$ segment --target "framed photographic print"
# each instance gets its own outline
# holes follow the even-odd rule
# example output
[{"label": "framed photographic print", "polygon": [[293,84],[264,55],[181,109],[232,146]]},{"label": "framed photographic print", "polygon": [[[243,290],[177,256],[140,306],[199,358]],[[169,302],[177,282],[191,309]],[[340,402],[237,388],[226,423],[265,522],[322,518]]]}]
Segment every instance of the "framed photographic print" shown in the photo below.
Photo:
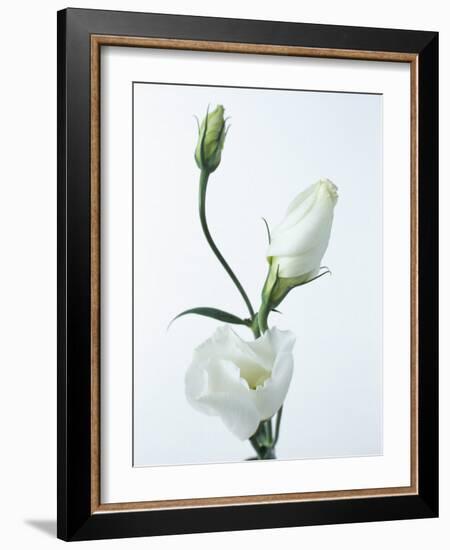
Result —
[{"label": "framed photographic print", "polygon": [[433,517],[438,515],[438,364],[437,353],[438,35],[433,32],[380,29],[74,9],[58,12],[58,537],[75,540]]}]

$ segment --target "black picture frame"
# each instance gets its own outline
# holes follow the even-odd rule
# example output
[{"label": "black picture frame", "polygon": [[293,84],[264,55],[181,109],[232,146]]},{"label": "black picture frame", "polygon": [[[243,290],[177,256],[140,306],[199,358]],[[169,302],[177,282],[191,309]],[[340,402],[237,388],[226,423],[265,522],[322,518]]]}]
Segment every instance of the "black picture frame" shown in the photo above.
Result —
[{"label": "black picture frame", "polygon": [[[430,32],[154,14],[77,9],[58,11],[58,377],[58,517],[57,536],[64,540],[79,540],[266,528],[437,517],[438,513],[438,75],[438,33]],[[418,102],[417,106],[418,216],[418,375],[418,492],[414,495],[368,498],[352,498],[291,502],[93,513],[91,500],[93,479],[91,447],[91,256],[91,150],[90,146],[91,118],[91,35],[106,35],[290,46],[372,52],[402,52],[417,56]]]}]

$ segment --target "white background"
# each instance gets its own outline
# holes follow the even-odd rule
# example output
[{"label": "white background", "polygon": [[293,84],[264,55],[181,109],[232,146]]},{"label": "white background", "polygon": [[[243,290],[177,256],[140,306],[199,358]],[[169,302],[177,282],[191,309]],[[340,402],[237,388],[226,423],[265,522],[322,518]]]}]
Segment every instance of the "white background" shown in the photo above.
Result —
[{"label": "white background", "polygon": [[[197,211],[198,169],[192,156],[198,134],[192,114],[204,114],[207,104],[223,103],[231,122],[220,167],[211,177],[208,192],[208,221],[217,243],[246,288],[254,307],[259,307],[260,294],[267,271],[267,236],[261,217],[265,217],[272,228],[281,221],[289,203],[308,186],[324,176],[338,184],[340,194],[328,250],[321,264],[328,265],[334,274],[291,293],[280,308],[284,314],[270,316],[269,324],[295,333],[294,375],[284,407],[281,436],[277,445],[277,459],[382,455],[382,95],[135,84],[134,245],[134,390],[135,408],[134,464],[138,466],[244,460],[253,454],[250,444],[234,437],[218,418],[199,413],[190,406],[184,394],[184,376],[194,349],[207,339],[221,323],[192,316],[179,320],[167,331],[169,319],[192,306],[210,305],[248,317],[241,297],[209,249],[202,234]],[[233,327],[245,340],[253,340],[249,328]],[[405,80],[409,80],[408,66],[400,66]],[[408,250],[408,231],[403,249]],[[410,219],[406,211],[406,228]]]},{"label": "white background", "polygon": [[[0,205],[0,236],[3,255],[1,278],[2,337],[1,358],[3,378],[0,387],[0,412],[2,435],[0,482],[1,490],[2,544],[8,548],[49,548],[62,543],[53,539],[56,507],[56,397],[56,44],[56,10],[66,5],[50,1],[40,7],[28,1],[2,11],[5,24],[2,36],[2,101],[0,106],[2,159],[0,163],[2,194]],[[425,5],[421,2],[409,2],[408,7],[383,0],[372,7],[355,1],[324,1],[319,5],[284,2],[230,2],[221,7],[210,2],[196,1],[187,6],[182,1],[110,2],[78,2],[78,6],[222,16],[437,30],[441,31],[441,98],[448,97],[450,92],[448,20],[443,3],[431,0]],[[271,548],[274,544],[286,547],[376,548],[401,544],[417,550],[431,543],[437,548],[444,548],[444,538],[450,535],[449,519],[450,505],[448,468],[441,471],[441,519],[361,525],[316,527],[257,532],[212,534],[142,540],[96,542],[96,547],[104,546],[116,548],[131,547],[178,548],[180,544],[200,548],[257,545],[261,548]],[[441,442],[442,464],[448,463],[450,456],[448,417],[450,413],[448,402],[441,399]],[[441,102],[441,152],[448,151],[450,144],[448,129],[448,104]],[[449,331],[448,290],[442,287],[442,335]],[[442,238],[442,273],[449,273],[448,240]],[[442,155],[441,182],[449,181],[449,161]],[[450,201],[448,187],[442,184],[441,208]],[[449,371],[441,370],[441,389],[448,389]],[[442,348],[442,366],[449,363],[448,344]],[[450,224],[442,217],[442,235],[448,235]],[[95,547],[93,542],[82,547]]]},{"label": "white background", "polygon": [[[108,379],[108,384],[102,386],[102,481],[102,502],[117,502],[172,498],[197,498],[218,495],[277,493],[289,491],[303,491],[373,487],[400,486],[409,484],[409,397],[408,384],[410,367],[408,359],[409,341],[408,286],[403,283],[409,279],[409,225],[408,203],[404,198],[409,196],[409,68],[404,65],[342,60],[285,59],[281,65],[277,59],[254,56],[181,52],[177,54],[132,48],[109,48],[104,55],[102,66],[103,119],[102,136],[102,209],[109,215],[102,221],[102,379]],[[168,82],[176,77],[185,82],[232,84],[291,88],[342,89],[383,92],[384,129],[383,144],[384,189],[383,204],[383,229],[391,237],[385,240],[383,249],[384,271],[384,287],[383,356],[386,366],[383,379],[384,455],[373,457],[278,461],[265,461],[256,465],[246,462],[209,465],[191,465],[186,476],[186,468],[174,466],[139,468],[131,468],[131,316],[132,312],[131,233],[131,152],[129,137],[132,131],[129,113],[130,101],[130,83],[133,78],[140,81],[148,79],[150,73],[157,80]],[[359,226],[358,215],[363,201],[358,198],[362,187],[376,187],[369,179],[365,180],[357,163],[332,163],[333,155],[327,155],[327,161],[321,159],[320,168],[326,168],[332,178],[342,183],[344,218],[351,225]],[[356,269],[354,251],[363,245],[353,237],[346,234],[346,223],[337,217],[334,232],[345,243],[337,253],[327,255],[338,273],[346,272],[337,276],[342,294],[352,276],[348,274],[348,264]],[[182,186],[178,185],[178,180],[185,181],[185,174],[196,172],[186,146],[181,148],[185,154],[177,162],[186,164],[181,174],[175,177],[165,161],[163,173],[156,176],[162,190],[156,194],[160,200],[176,180],[180,195],[168,215],[178,218],[175,205],[189,204],[189,185],[185,185],[186,197],[182,197]],[[147,248],[151,248],[152,256],[148,259],[163,262],[156,273],[163,273],[164,283],[173,279],[177,287],[181,287],[184,281],[178,281],[179,263],[171,264],[161,251],[163,246],[157,239],[151,244],[137,247],[143,251],[138,257],[140,266]],[[220,197],[215,202],[226,204],[229,200],[224,175],[228,172],[222,168],[211,183],[210,195]],[[332,356],[323,362],[331,363],[329,373],[321,378],[346,377],[346,367]],[[333,321],[333,315],[350,305],[337,303],[329,287],[320,287],[328,289],[330,306],[320,316]],[[305,300],[299,309],[308,310],[318,309],[321,300],[313,300],[317,284],[302,289],[301,297],[314,301],[310,306]],[[152,338],[163,330],[168,319],[152,326],[147,318],[136,324],[137,335],[150,326]],[[142,216],[157,217],[146,205],[149,201],[142,198],[140,182],[137,187],[137,215],[143,210]],[[152,180],[151,173],[142,178],[142,161],[155,145],[143,149],[136,167],[137,180]],[[300,147],[299,159],[313,148],[326,149],[326,139],[315,145],[312,133],[309,143]],[[245,279],[252,280],[253,272],[252,265],[258,265],[258,255],[254,258],[249,254],[244,265]],[[319,341],[313,349],[306,353],[308,343],[303,345],[304,357],[310,355],[306,362],[316,361],[323,348]],[[165,228],[159,224],[157,231],[167,238],[167,233],[179,230],[177,223]],[[292,318],[288,326],[292,326],[296,317],[291,309],[282,305],[285,313],[280,320]],[[254,241],[258,241],[257,225],[242,219],[241,224],[255,232]],[[262,189],[253,199],[255,203],[273,190],[271,186]],[[319,164],[315,155],[316,163],[304,161],[309,170],[319,170]],[[361,373],[350,375],[350,380],[361,387]],[[139,364],[137,384],[142,384],[145,380],[141,372],[145,365]],[[222,232],[220,240],[226,242],[230,254],[234,247],[226,240],[227,232]],[[170,332],[171,337],[182,329],[181,319]],[[144,278],[145,287],[156,276],[150,271]],[[136,310],[140,319],[143,297],[140,293]],[[355,207],[345,205],[352,200],[352,184],[355,188]],[[230,292],[228,306],[237,302],[235,294]],[[288,190],[278,182],[279,195],[287,194]],[[334,324],[343,324],[351,327],[350,322],[334,318]],[[298,415],[303,418],[317,416],[313,411]],[[352,340],[345,332],[340,338],[348,343]],[[237,206],[233,213],[233,219],[238,221],[239,211]],[[188,340],[186,354],[190,356],[192,343]],[[302,361],[296,370],[305,376]],[[170,361],[176,365],[182,358],[171,357]],[[215,230],[227,227],[227,218]],[[259,123],[256,120],[243,126],[249,128]],[[136,233],[138,243],[143,242],[139,229]],[[189,249],[193,246],[188,240],[182,247]],[[183,308],[182,304],[172,303],[174,309]],[[340,343],[342,353],[348,353],[344,344]],[[138,346],[136,357],[140,359],[142,350]],[[348,242],[353,242],[353,246],[344,253]],[[190,296],[193,289],[185,288],[185,294]],[[270,220],[274,214],[269,209],[266,214]],[[232,72],[228,60],[231,55],[233,59]],[[283,153],[292,154],[293,145]],[[253,181],[256,170],[246,180]],[[156,134],[169,141],[158,129]],[[218,297],[214,294],[215,299],[224,298],[223,290]],[[185,264],[191,260],[181,258],[180,263]],[[297,174],[305,174],[304,169],[298,168]],[[340,257],[346,254],[348,258],[341,263]],[[358,134],[362,132],[356,126],[352,130]],[[294,296],[287,302],[295,306]],[[314,317],[310,315],[310,326],[314,325]],[[164,408],[156,414],[162,419]],[[329,326],[325,331],[340,331]],[[363,233],[357,226],[352,232]],[[176,436],[177,441],[182,444],[182,436]],[[356,295],[359,284],[353,283]],[[352,144],[352,148],[357,152],[359,146]],[[260,214],[257,210],[253,212],[256,219]],[[303,337],[308,329],[305,327],[301,332]],[[183,116],[183,110],[179,109],[178,117]],[[238,239],[242,244],[247,235]],[[143,145],[137,139],[137,149]],[[153,315],[158,318],[158,306]],[[243,119],[243,111],[236,119]],[[148,231],[144,231],[144,238],[148,238]],[[356,356],[348,361],[359,361]],[[296,143],[292,137],[287,143]],[[272,201],[275,210],[278,201]],[[185,134],[178,129],[178,136]],[[204,292],[210,287],[205,283]],[[368,367],[360,365],[360,371]],[[198,321],[193,327],[200,328]],[[175,383],[171,391],[176,392]],[[331,347],[339,347],[335,342]],[[193,421],[200,426],[200,421]]]}]

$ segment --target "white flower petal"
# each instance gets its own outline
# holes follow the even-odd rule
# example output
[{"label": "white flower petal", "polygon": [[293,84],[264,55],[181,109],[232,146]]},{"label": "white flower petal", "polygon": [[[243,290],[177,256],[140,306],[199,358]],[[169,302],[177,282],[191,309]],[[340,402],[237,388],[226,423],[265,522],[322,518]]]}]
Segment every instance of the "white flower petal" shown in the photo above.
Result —
[{"label": "white flower petal", "polygon": [[317,198],[317,188],[321,182],[318,182],[312,185],[302,192],[292,201],[288,207],[284,220],[275,228],[274,232],[283,231],[288,229],[299,222],[304,217],[305,217],[310,210],[314,205]]},{"label": "white flower petal", "polygon": [[188,401],[196,408],[211,415],[217,415],[217,412],[207,406],[207,402],[204,398],[215,393],[227,393],[241,395],[248,399],[249,386],[246,380],[241,377],[239,368],[235,364],[230,361],[213,357],[199,363],[192,363],[186,373],[185,380],[185,388]]},{"label": "white flower petal", "polygon": [[[268,365],[253,351],[248,342],[243,340],[233,331],[229,325],[226,325],[217,329],[213,336],[195,351],[194,361],[200,358],[206,358],[211,359],[216,356],[223,360],[227,360],[239,366],[241,376],[246,379],[248,383],[251,387],[255,387],[261,380],[267,378]],[[273,359],[269,361],[272,363]]]},{"label": "white flower petal", "polygon": [[272,328],[261,337],[251,342],[244,341],[229,327],[220,327],[214,335],[195,350],[193,361],[186,373],[185,382],[186,395],[189,402],[196,409],[209,415],[219,416],[231,432],[241,439],[249,438],[256,430],[261,420],[273,415],[281,405],[286,395],[292,374],[292,350],[295,339],[293,333]]},{"label": "white flower petal", "polygon": [[[274,270],[278,265],[278,275],[281,277],[300,277],[307,274],[313,273],[317,273],[320,267],[321,261],[328,244],[328,239],[320,245],[301,254],[290,256],[276,256],[273,261]],[[308,280],[307,276],[304,280]]]},{"label": "white flower petal", "polygon": [[201,398],[202,405],[214,410],[224,423],[229,430],[241,440],[247,439],[255,433],[260,421],[260,416],[255,405],[250,399],[238,394],[226,393],[215,393]]},{"label": "white flower petal", "polygon": [[196,409],[207,414],[212,415],[216,415],[215,410],[205,404],[200,402],[201,397],[208,394],[208,375],[202,364],[191,364],[186,373],[185,378],[185,392],[189,403]]},{"label": "white flower petal", "polygon": [[252,394],[255,405],[258,410],[262,420],[270,418],[277,412],[282,405],[286,397],[292,377],[293,371],[293,357],[291,353],[283,352],[278,355],[270,378]]},{"label": "white flower petal", "polygon": [[271,346],[275,353],[274,365],[272,370],[271,377],[261,386],[257,388],[254,394],[254,401],[261,415],[262,420],[272,417],[278,410],[284,402],[291,380],[293,372],[293,357],[292,352],[295,341],[295,335],[290,331],[280,331],[274,327],[264,335],[269,335]]},{"label": "white flower petal", "polygon": [[286,330],[280,330],[276,327],[273,327],[264,334],[270,338],[271,344],[276,356],[280,353],[292,353],[295,343],[296,339],[295,335],[292,331]]},{"label": "white flower petal", "polygon": [[266,331],[262,336],[253,341],[248,342],[248,346],[252,349],[259,358],[265,362],[266,368],[270,371],[272,371],[277,354],[285,351],[291,353],[295,342],[295,335],[290,331],[284,331],[280,330],[273,326],[271,329]]},{"label": "white flower petal", "polygon": [[317,200],[313,208],[301,219],[299,223],[288,228],[282,231],[273,232],[268,254],[269,256],[285,255],[287,256],[299,254],[312,248],[321,243],[324,239],[328,242],[330,232],[333,219],[333,206],[331,198],[327,196],[322,200]]}]

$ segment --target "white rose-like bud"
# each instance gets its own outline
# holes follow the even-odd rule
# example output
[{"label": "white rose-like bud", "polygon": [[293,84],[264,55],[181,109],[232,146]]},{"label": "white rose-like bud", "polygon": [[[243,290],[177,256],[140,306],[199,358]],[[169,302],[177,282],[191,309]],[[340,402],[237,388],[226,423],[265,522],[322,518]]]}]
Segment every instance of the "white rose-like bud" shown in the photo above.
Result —
[{"label": "white rose-like bud", "polygon": [[297,282],[306,282],[318,274],[320,263],[328,245],[332,225],[334,208],[338,200],[337,188],[329,179],[321,179],[301,193],[293,200],[289,206],[284,220],[273,230],[267,256],[272,259],[272,268],[278,271],[278,276],[282,278],[301,278]]},{"label": "white rose-like bud", "polygon": [[193,360],[186,374],[185,385],[187,399],[194,408],[206,414],[220,417],[228,429],[241,440],[247,439],[253,435],[261,421],[270,418],[276,413],[283,403],[289,387],[293,370],[293,359],[292,350],[295,340],[294,333],[272,328],[256,340],[248,342],[241,339],[229,326],[225,325],[217,329],[213,336],[200,345],[194,352]]}]

